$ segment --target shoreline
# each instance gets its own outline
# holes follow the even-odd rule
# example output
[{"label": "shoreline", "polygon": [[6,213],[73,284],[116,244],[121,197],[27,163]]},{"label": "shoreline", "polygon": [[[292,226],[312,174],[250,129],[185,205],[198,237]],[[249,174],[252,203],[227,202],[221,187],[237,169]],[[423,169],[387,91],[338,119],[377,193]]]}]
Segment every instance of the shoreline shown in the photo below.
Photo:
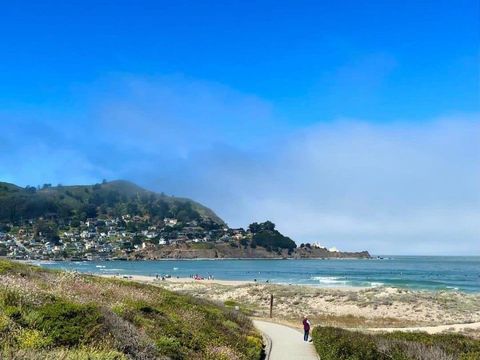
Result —
[{"label": "shoreline", "polygon": [[[46,268],[60,268],[64,270],[102,276],[143,276],[145,281],[168,275],[170,282],[177,278],[182,282],[195,281],[189,275],[198,274],[204,276],[203,282],[213,282],[206,277],[212,273],[215,277],[214,282],[235,285],[254,283],[288,286],[303,286],[316,289],[333,289],[356,290],[382,288],[392,288],[418,292],[443,293],[480,294],[480,287],[466,286],[462,288],[461,284],[451,283],[439,281],[437,286],[425,285],[415,279],[405,279],[400,283],[396,281],[390,281],[389,277],[364,277],[357,278],[335,274],[322,273],[318,276],[306,273],[301,276],[279,276],[268,274],[269,263],[260,266],[258,276],[256,271],[241,271],[230,276],[217,268],[215,265],[207,265],[213,260],[223,260],[227,263],[219,264],[219,269],[223,269],[230,260],[237,260],[240,267],[241,261],[247,259],[194,259],[195,261],[183,258],[172,270],[167,264],[172,264],[173,259],[157,260],[157,267],[153,260],[131,261],[125,262],[120,260],[114,261],[89,261],[17,260],[18,262],[31,264]],[[371,268],[366,262],[355,262],[360,267]],[[231,262],[226,268],[227,270],[234,266],[236,262]],[[182,261],[191,264],[183,266]],[[277,262],[275,266],[283,266]],[[342,262],[336,262],[340,267]],[[204,261],[204,265],[200,266],[202,261]],[[152,262],[152,267],[147,263]],[[253,261],[251,266],[256,266]],[[389,267],[386,263],[383,267]],[[176,272],[180,268],[184,270]],[[267,259],[271,260],[281,260],[279,259]],[[135,264],[139,265],[138,270]],[[243,265],[240,269],[246,268]]]},{"label": "shoreline", "polygon": [[320,287],[305,285],[291,285],[249,281],[227,280],[196,280],[192,278],[179,277],[169,278],[163,281],[153,276],[131,275],[114,275],[100,274],[99,277],[110,278],[149,284],[172,291],[182,293],[239,308],[247,314],[256,318],[268,318],[270,298],[270,294],[274,294],[273,321],[279,323],[296,324],[304,315],[308,315],[313,324],[318,324],[362,331],[420,331],[435,332],[450,331],[469,333],[477,331],[480,327],[480,293],[475,295],[456,292],[434,292],[402,289],[391,287],[363,288],[345,287]]},{"label": "shoreline", "polygon": [[112,262],[116,261],[121,262],[143,262],[166,261],[227,261],[236,260],[240,261],[257,260],[273,260],[291,261],[302,260],[300,261],[309,260],[384,260],[391,260],[393,257],[378,258],[373,256],[368,258],[366,257],[323,257],[295,258],[273,257],[258,258],[260,257],[250,258],[235,257],[229,258],[163,258],[153,259],[149,258],[139,259],[99,259],[95,260],[77,259],[76,260],[68,259],[31,260],[27,259],[14,259],[3,257],[8,260],[28,263],[37,262],[83,262],[87,263],[94,262]]},{"label": "shoreline", "polygon": [[207,279],[197,280],[193,278],[187,277],[176,277],[164,278],[164,280],[160,277],[153,276],[149,275],[133,275],[123,274],[119,275],[111,274],[104,274],[94,273],[93,276],[100,276],[100,277],[134,281],[146,283],[162,284],[163,283],[191,284],[207,284],[216,285],[239,286],[248,285],[253,284],[257,283],[253,281],[231,280],[227,280]]},{"label": "shoreline", "polygon": [[277,283],[273,282],[246,280],[233,280],[211,279],[196,279],[188,277],[176,277],[164,278],[164,280],[160,277],[150,275],[110,274],[93,273],[92,275],[101,277],[135,281],[158,284],[166,283],[181,284],[217,285],[225,285],[234,287],[238,286],[253,285],[289,286],[304,287],[315,289],[325,289],[347,291],[356,291],[370,289],[375,287],[347,286],[326,286],[310,284]]}]

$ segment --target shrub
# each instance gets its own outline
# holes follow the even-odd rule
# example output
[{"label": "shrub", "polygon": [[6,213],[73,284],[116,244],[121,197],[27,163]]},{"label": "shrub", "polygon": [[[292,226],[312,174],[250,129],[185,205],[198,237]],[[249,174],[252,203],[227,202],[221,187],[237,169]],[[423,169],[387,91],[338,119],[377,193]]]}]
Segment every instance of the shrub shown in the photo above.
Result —
[{"label": "shrub", "polygon": [[10,320],[5,314],[1,314],[0,312],[0,333],[7,331],[10,325]]},{"label": "shrub", "polygon": [[214,346],[212,345],[207,348],[205,356],[205,359],[212,360],[240,360],[241,358],[235,351],[235,350],[227,346]]},{"label": "shrub", "polygon": [[122,318],[113,311],[106,309],[102,309],[102,313],[106,329],[113,338],[115,348],[125,354],[129,355],[134,359],[146,359],[155,358],[156,352],[154,346],[145,335],[140,332],[134,325]]},{"label": "shrub", "polygon": [[0,274],[8,273],[9,272],[18,270],[22,268],[22,266],[18,263],[10,261],[2,260],[0,260]]},{"label": "shrub", "polygon": [[173,337],[161,336],[156,342],[156,346],[161,354],[166,355],[174,359],[183,359],[184,355],[182,352],[182,346],[179,340]]},{"label": "shrub", "polygon": [[224,305],[227,307],[233,307],[239,305],[239,303],[233,300],[229,299],[224,302]]},{"label": "shrub", "polygon": [[346,359],[351,360],[382,360],[386,359],[401,360],[452,360],[459,359],[463,360],[480,359],[480,341],[458,334],[440,334],[434,335],[418,332],[402,332],[371,334],[366,334],[330,327],[316,327],[312,333],[314,345],[322,360]]},{"label": "shrub", "polygon": [[126,356],[116,351],[87,348],[81,348],[79,349],[58,349],[47,351],[49,350],[6,350],[0,353],[0,359],[30,360],[34,359],[39,360],[117,360],[129,360]]},{"label": "shrub", "polygon": [[52,343],[52,339],[44,334],[43,332],[37,330],[31,329],[23,329],[16,335],[15,339],[21,349],[40,349],[48,347]]},{"label": "shrub", "polygon": [[45,305],[35,311],[35,315],[31,325],[40,330],[44,331],[50,335],[54,341],[55,345],[72,346],[78,345],[92,339],[97,331],[101,330],[102,316],[97,308],[91,305],[83,305],[60,301]]},{"label": "shrub", "polygon": [[247,335],[247,343],[248,347],[246,352],[248,360],[249,359],[256,360],[262,358],[263,352],[264,351],[262,339],[258,336],[249,335],[248,337]]},{"label": "shrub", "polygon": [[371,336],[356,332],[352,332],[338,328],[330,327],[318,327],[313,330],[312,335],[315,347],[322,360],[341,360],[345,359],[352,360],[379,360],[384,358],[382,354],[378,351],[375,343]]},{"label": "shrub", "polygon": [[408,341],[409,342],[414,342],[429,346],[435,346],[440,348],[449,354],[455,354],[480,353],[480,340],[476,340],[460,334],[454,334],[452,333],[431,335],[424,332],[394,332],[392,333],[382,335],[387,339]]}]

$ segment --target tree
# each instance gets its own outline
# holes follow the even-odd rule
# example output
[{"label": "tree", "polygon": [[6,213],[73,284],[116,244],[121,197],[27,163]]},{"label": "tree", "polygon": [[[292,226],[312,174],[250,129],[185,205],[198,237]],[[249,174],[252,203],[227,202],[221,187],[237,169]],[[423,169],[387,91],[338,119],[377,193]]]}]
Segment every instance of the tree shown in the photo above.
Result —
[{"label": "tree", "polygon": [[85,216],[85,218],[96,218],[97,216],[97,210],[95,205],[91,204],[88,204],[83,207],[82,212]]},{"label": "tree", "polygon": [[260,231],[261,230],[261,226],[256,222],[253,223],[249,225],[249,229],[252,233],[256,233]]},{"label": "tree", "polygon": [[267,220],[266,222],[260,223],[255,222],[249,225],[249,229],[253,234],[257,233],[261,231],[275,231],[275,224],[272,222]]},{"label": "tree", "polygon": [[143,242],[144,238],[143,236],[139,235],[135,235],[133,238],[133,244],[138,245],[139,245]]},{"label": "tree", "polygon": [[265,247],[269,251],[277,251],[280,249],[295,249],[296,245],[294,241],[275,230],[271,231],[262,230],[254,235],[253,238],[256,241],[257,245]]},{"label": "tree", "polygon": [[275,230],[275,224],[272,222],[267,220],[267,221],[261,224],[262,230],[271,231]]},{"label": "tree", "polygon": [[78,228],[80,225],[80,221],[77,219],[72,219],[70,223],[70,226],[76,228]]},{"label": "tree", "polygon": [[127,213],[131,215],[138,215],[139,213],[139,209],[137,203],[131,202],[127,204]]}]

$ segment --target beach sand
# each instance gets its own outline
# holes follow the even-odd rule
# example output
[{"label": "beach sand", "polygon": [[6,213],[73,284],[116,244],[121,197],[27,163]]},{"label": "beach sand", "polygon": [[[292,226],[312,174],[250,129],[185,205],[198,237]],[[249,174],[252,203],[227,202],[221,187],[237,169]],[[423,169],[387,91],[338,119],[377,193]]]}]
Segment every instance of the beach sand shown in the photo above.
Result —
[{"label": "beach sand", "polygon": [[388,287],[360,288],[322,288],[310,286],[266,284],[244,281],[205,280],[195,280],[191,278],[170,278],[163,281],[154,277],[134,275],[129,280],[152,283],[167,289],[222,303],[226,302],[231,306],[237,305],[251,316],[266,319],[269,315],[270,294],[274,294],[273,320],[297,327],[300,319],[307,314],[314,325],[318,324],[365,330],[417,330],[430,332],[451,331],[464,332],[480,337],[480,294],[469,294],[451,291],[420,291]]},{"label": "beach sand", "polygon": [[118,278],[128,280],[159,284],[165,283],[184,284],[197,284],[213,285],[240,286],[250,284],[254,284],[254,282],[245,281],[223,280],[210,280],[206,279],[200,280],[195,280],[191,278],[181,277],[176,277],[166,278],[163,282],[161,278],[157,278],[153,276],[133,275],[112,275],[100,274],[99,276],[111,278]]}]

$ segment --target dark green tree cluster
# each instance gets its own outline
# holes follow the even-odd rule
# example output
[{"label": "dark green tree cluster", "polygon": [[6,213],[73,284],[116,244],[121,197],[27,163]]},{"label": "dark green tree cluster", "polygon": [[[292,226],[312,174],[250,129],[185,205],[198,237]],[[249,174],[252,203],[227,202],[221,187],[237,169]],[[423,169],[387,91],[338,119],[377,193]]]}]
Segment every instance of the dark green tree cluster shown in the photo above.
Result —
[{"label": "dark green tree cluster", "polygon": [[166,217],[174,217],[182,222],[186,222],[203,218],[210,218],[213,223],[223,223],[212,211],[190,200],[171,197],[147,191],[131,183],[123,181],[105,182],[101,184],[96,184],[92,186],[53,186],[46,184],[39,189],[29,186],[22,188],[8,183],[0,183],[0,223],[19,223],[26,220],[40,218],[53,219],[59,222],[68,223],[72,221],[84,221],[90,218],[95,218],[102,215],[114,217],[119,217],[123,215],[140,216],[146,216],[153,222],[161,221]]},{"label": "dark green tree cluster", "polygon": [[277,230],[275,230],[275,224],[269,221],[261,223],[254,223],[250,224],[249,229],[253,235],[252,239],[251,246],[252,247],[260,246],[265,248],[269,251],[280,251],[286,249],[291,252],[297,247],[296,243],[288,237],[283,235]]}]

